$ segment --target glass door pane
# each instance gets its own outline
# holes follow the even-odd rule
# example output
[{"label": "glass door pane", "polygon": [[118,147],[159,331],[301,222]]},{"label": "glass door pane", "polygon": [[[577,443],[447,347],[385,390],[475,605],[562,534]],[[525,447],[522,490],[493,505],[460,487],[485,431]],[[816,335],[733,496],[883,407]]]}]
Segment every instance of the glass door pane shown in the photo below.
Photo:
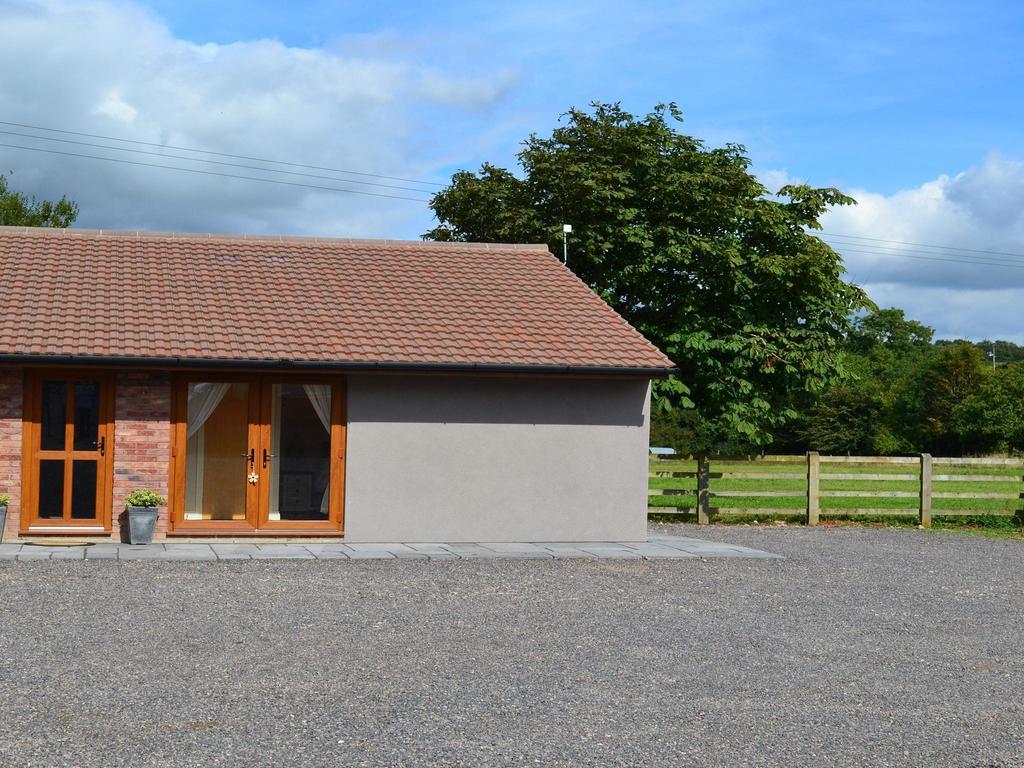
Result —
[{"label": "glass door pane", "polygon": [[95,519],[97,515],[97,486],[98,464],[96,460],[84,460],[76,459],[72,463],[71,519]]},{"label": "glass door pane", "polygon": [[264,473],[269,473],[269,521],[325,521],[329,519],[332,386],[323,384],[280,384],[272,384],[271,396],[270,447],[266,459]]},{"label": "glass door pane", "polygon": [[186,465],[185,470],[184,521],[247,520],[248,475],[258,471],[249,464],[249,384],[244,382],[194,382],[187,386]]},{"label": "glass door pane", "polygon": [[65,449],[66,443],[67,409],[68,389],[66,380],[48,380],[41,383],[40,450],[54,450],[61,451]]},{"label": "glass door pane", "polygon": [[99,406],[100,402],[100,386],[98,381],[80,380],[74,383],[74,435],[73,446],[75,451],[88,451],[96,449],[98,445],[100,418]]},{"label": "glass door pane", "polygon": [[39,481],[37,508],[37,518],[49,520],[63,518],[64,506],[64,487],[65,463],[63,459],[40,460],[38,473]]}]

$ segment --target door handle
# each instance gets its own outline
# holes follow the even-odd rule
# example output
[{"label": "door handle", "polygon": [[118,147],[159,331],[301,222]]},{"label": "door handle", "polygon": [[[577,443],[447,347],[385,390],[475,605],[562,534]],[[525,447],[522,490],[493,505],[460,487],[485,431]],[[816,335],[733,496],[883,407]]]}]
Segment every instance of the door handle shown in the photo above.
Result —
[{"label": "door handle", "polygon": [[101,436],[96,446],[101,457],[105,455],[105,436]]},{"label": "door handle", "polygon": [[262,468],[266,469],[270,459],[277,457],[277,454],[269,453],[265,447],[263,453]]},{"label": "door handle", "polygon": [[244,453],[240,454],[241,457],[246,458],[250,466],[250,470],[254,467],[255,461],[255,450],[253,447],[248,453]]}]

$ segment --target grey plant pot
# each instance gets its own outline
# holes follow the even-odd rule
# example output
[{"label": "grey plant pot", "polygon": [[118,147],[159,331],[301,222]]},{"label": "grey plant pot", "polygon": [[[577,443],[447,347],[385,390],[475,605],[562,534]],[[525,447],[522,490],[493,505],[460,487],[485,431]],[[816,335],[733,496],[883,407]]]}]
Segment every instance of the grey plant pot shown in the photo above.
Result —
[{"label": "grey plant pot", "polygon": [[6,520],[7,507],[7,505],[0,506],[0,542],[3,538],[3,533]]},{"label": "grey plant pot", "polygon": [[148,544],[152,543],[159,510],[155,507],[146,507],[128,506],[129,528],[129,540],[131,544]]}]

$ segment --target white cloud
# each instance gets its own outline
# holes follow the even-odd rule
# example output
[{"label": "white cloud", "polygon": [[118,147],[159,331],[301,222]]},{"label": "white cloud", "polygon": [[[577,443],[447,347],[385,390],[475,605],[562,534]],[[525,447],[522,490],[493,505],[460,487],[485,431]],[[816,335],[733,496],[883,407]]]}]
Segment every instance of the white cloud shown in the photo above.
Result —
[{"label": "white cloud", "polygon": [[[426,72],[394,51],[292,48],[274,40],[198,45],[174,37],[160,17],[132,3],[107,0],[68,3],[55,0],[0,0],[0,71],[19,75],[0,79],[0,119],[159,143],[419,179],[444,180],[433,157],[443,152],[432,139],[441,134],[437,113],[468,119],[507,97],[517,79],[507,70],[464,78],[433,69]],[[67,195],[81,205],[80,226],[372,236],[414,235],[425,229],[431,219],[425,204],[245,181],[0,147],[0,172],[14,170],[13,187],[44,197]],[[0,134],[0,142],[250,176],[268,175],[250,169],[210,166],[176,158],[117,153],[111,150]],[[283,178],[293,182],[336,187],[356,186],[350,182],[292,176]],[[363,186],[366,191],[420,198],[429,198],[429,192]],[[107,144],[111,142],[52,133],[60,138]],[[410,186],[402,182],[375,179],[381,184]],[[161,151],[137,144],[137,151]],[[41,132],[0,126],[21,133]]]},{"label": "white cloud", "polygon": [[470,110],[480,110],[491,106],[507,97],[519,82],[519,75],[511,70],[503,70],[495,76],[467,78],[459,82],[436,71],[427,71],[420,77],[420,92],[429,99],[438,103]]},{"label": "white cloud", "polygon": [[138,115],[138,110],[123,100],[118,93],[112,92],[98,105],[94,111],[94,115],[109,117],[127,124],[133,123]]},{"label": "white cloud", "polygon": [[[944,175],[913,188],[886,195],[859,189],[846,190],[859,204],[830,210],[822,219],[825,234],[853,236],[829,238],[833,246],[844,256],[850,279],[866,288],[878,305],[903,307],[909,315],[934,327],[941,338],[1002,338],[1024,343],[1024,325],[1018,309],[1024,305],[1024,176],[1024,163],[994,152],[977,165],[951,176]],[[784,170],[759,172],[762,182],[773,189],[792,179]]]},{"label": "white cloud", "polygon": [[775,169],[768,169],[754,172],[761,184],[766,187],[769,193],[773,195],[786,185],[802,183],[801,180],[793,177],[785,170]]},{"label": "white cloud", "polygon": [[909,286],[904,283],[873,283],[865,286],[874,300],[882,307],[896,306],[905,310],[908,317],[920,320],[937,329],[939,338],[962,339],[999,339],[1024,344],[1024,325],[1021,321],[1020,309],[1024,302],[1024,290],[1017,288],[986,290],[925,286]]}]

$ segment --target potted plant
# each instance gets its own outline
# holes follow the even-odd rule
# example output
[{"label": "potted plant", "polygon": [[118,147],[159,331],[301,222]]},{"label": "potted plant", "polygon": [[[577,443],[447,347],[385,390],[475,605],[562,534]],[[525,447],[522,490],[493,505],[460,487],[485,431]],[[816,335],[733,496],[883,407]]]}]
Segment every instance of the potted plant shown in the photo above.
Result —
[{"label": "potted plant", "polygon": [[2,541],[4,528],[6,520],[7,507],[10,499],[8,494],[0,494],[0,541]]},{"label": "potted plant", "polygon": [[125,504],[127,509],[129,526],[129,540],[131,544],[148,544],[152,543],[158,512],[157,508],[167,502],[165,498],[148,489],[135,489],[125,497]]}]

